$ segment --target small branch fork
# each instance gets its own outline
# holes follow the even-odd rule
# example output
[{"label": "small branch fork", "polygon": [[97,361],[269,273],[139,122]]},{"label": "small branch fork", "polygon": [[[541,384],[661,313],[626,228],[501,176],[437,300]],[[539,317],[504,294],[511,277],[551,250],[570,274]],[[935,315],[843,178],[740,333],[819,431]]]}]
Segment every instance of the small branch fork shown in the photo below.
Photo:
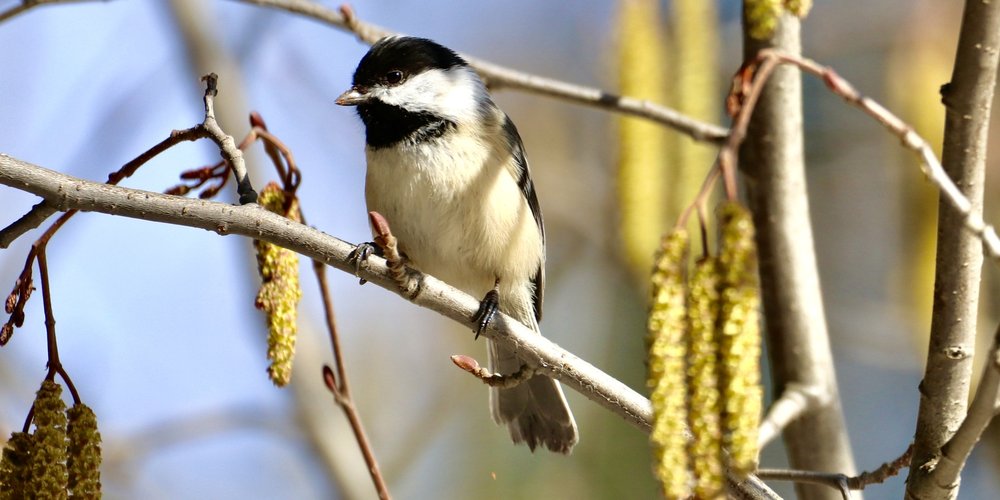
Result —
[{"label": "small branch fork", "polygon": [[823,473],[819,472],[795,470],[765,469],[758,469],[757,474],[763,479],[798,482],[824,485],[839,489],[845,500],[851,500],[851,490],[862,490],[869,485],[882,483],[888,479],[898,474],[900,470],[909,464],[913,450],[912,443],[903,454],[890,462],[886,462],[872,472],[864,472],[856,476],[851,477],[841,474]]},{"label": "small branch fork", "polygon": [[[216,122],[214,108],[214,99],[217,94],[217,77],[214,73],[202,77],[207,86],[204,94],[205,120],[200,124],[184,130],[175,130],[165,139],[109,175],[107,184],[114,185],[131,176],[143,165],[156,156],[181,142],[209,138],[219,146],[221,154],[236,176],[238,185],[238,193],[241,204],[256,202],[257,194],[250,185],[244,160],[232,137],[224,133]],[[46,199],[37,204],[26,214],[10,225],[0,230],[0,249],[5,249],[15,240],[26,232],[37,227],[47,218],[60,209]],[[69,219],[74,216],[77,210],[67,210],[42,237],[46,242]]]},{"label": "small branch fork", "polygon": [[[33,268],[37,261],[43,301],[47,348],[47,373],[45,379],[52,381],[57,374],[63,381],[70,392],[74,404],[81,404],[81,399],[74,383],[62,364],[59,355],[46,252],[48,244],[61,227],[76,214],[78,210],[67,210],[31,246],[22,271],[16,281],[13,289],[4,302],[4,309],[10,316],[0,328],[0,346],[5,345],[12,338],[15,328],[22,327],[25,318],[24,309],[34,289]],[[157,155],[182,141],[195,140],[202,137],[211,137],[219,144],[224,156],[232,163],[234,172],[241,173],[241,199],[256,200],[256,194],[250,186],[240,152],[231,150],[232,139],[223,133],[215,122],[213,99],[216,93],[216,78],[214,74],[205,77],[206,85],[205,101],[206,119],[202,125],[185,130],[172,132],[169,137],[151,148],[109,176],[107,183],[113,185],[130,176],[141,166]],[[45,200],[32,208],[28,213],[0,232],[0,247],[5,248],[17,237],[34,228],[59,209]],[[37,5],[60,2],[35,1],[25,3],[0,14],[1,21]],[[23,429],[27,433],[34,418],[34,407],[27,414]]]},{"label": "small branch fork", "polygon": [[[217,93],[217,77],[213,73],[202,78],[207,83],[204,98],[206,115],[203,123],[191,128],[173,132],[165,139],[109,175],[107,184],[115,185],[134,174],[139,168],[154,157],[178,143],[208,137],[218,144],[223,155],[238,178],[240,199],[256,201],[257,194],[249,184],[241,152],[235,146],[234,140],[219,128],[214,117],[214,98]],[[54,222],[32,246],[20,275],[16,281],[14,289],[5,301],[5,311],[12,316],[0,329],[0,346],[5,345],[13,335],[14,328],[22,326],[24,319],[24,308],[32,292],[32,269],[34,261],[43,259],[46,247],[51,239],[79,210],[68,209]],[[48,199],[37,204],[24,216],[0,231],[0,248],[5,248],[18,237],[39,224],[46,218],[60,209]]]}]

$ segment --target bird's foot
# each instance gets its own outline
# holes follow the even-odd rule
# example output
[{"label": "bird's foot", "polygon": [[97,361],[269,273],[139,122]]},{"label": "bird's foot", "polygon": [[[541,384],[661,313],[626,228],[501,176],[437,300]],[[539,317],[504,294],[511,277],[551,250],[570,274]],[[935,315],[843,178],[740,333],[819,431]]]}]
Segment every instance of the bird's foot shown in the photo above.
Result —
[{"label": "bird's foot", "polygon": [[368,258],[372,255],[383,256],[383,253],[380,247],[371,242],[358,244],[351,252],[349,256],[350,261],[354,263],[355,269],[355,276],[359,278],[359,284],[364,285],[367,281],[363,278],[360,275],[362,268],[366,265]]},{"label": "bird's foot", "polygon": [[479,309],[473,317],[473,320],[477,327],[475,331],[476,333],[475,338],[477,339],[486,328],[499,310],[499,294],[495,287],[486,294],[480,303]]}]

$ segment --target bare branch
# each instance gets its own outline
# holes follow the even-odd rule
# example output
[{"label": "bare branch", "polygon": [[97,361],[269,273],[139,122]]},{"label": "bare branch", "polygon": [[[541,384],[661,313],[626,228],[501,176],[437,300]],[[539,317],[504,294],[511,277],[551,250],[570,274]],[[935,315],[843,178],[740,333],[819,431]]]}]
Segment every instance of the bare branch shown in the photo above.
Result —
[{"label": "bare branch", "polygon": [[[595,88],[588,87],[518,71],[468,56],[462,55],[491,88],[507,88],[556,98],[579,104],[598,108],[647,119],[665,125],[689,136],[695,140],[716,143],[721,143],[728,133],[725,128],[699,121],[670,108],[644,100],[618,95]],[[343,6],[339,12],[305,0],[234,0],[239,2],[277,9],[300,15],[355,34],[363,42],[371,44],[383,37],[398,33],[357,19],[349,8]]]},{"label": "bare branch", "polygon": [[6,227],[0,230],[0,249],[6,249],[15,240],[26,232],[38,227],[49,217],[58,211],[52,207],[44,200],[34,206],[24,215]]},{"label": "bare branch", "polygon": [[326,278],[326,267],[321,261],[313,260],[313,268],[321,294],[327,328],[331,341],[336,370],[336,376],[333,370],[324,365],[324,379],[327,383],[327,387],[335,397],[337,403],[345,413],[359,446],[378,496],[379,500],[387,500],[391,498],[388,488],[361,420],[360,415],[353,400],[342,355],[338,331],[335,319],[331,296]]},{"label": "bare branch", "polygon": [[206,90],[204,95],[205,119],[202,126],[219,149],[220,153],[233,170],[237,183],[237,188],[240,204],[256,203],[257,195],[250,183],[242,152],[237,146],[232,136],[225,133],[217,123],[214,107],[215,98],[218,92],[217,87],[218,76],[213,73],[206,75],[201,79],[206,82]]},{"label": "bare branch", "polygon": [[[271,242],[351,274],[356,271],[351,255],[354,245],[262,209],[254,204],[236,206],[119,187],[82,180],[0,154],[0,184],[27,191],[47,199],[60,210],[76,209],[211,230],[221,235],[237,234]],[[644,432],[649,432],[652,418],[650,402],[626,385],[505,315],[499,314],[482,335],[517,350],[522,359],[546,375],[555,378],[614,413]],[[418,291],[410,300],[417,305],[433,310],[472,329],[473,317],[479,306],[478,300],[428,275],[421,275]],[[362,277],[390,291],[402,294],[384,260],[372,255],[360,272]],[[737,481],[741,498],[777,498],[775,494],[755,477],[743,481]]]}]

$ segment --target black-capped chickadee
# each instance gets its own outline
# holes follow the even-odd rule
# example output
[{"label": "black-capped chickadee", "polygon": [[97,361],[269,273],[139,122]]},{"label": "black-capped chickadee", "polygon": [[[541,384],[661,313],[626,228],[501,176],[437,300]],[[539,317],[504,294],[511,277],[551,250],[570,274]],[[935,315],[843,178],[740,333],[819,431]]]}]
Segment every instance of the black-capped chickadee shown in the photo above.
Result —
[{"label": "black-capped chickadee", "polygon": [[[335,100],[340,105],[355,106],[366,128],[366,199],[368,211],[379,211],[387,220],[412,266],[483,300],[477,319],[481,331],[497,309],[539,332],[544,284],[544,233],[542,217],[519,133],[510,118],[494,103],[478,75],[453,51],[427,39],[397,36],[382,39],[371,47],[355,70],[352,87]],[[539,444],[559,453],[569,453],[578,440],[577,427],[558,382],[545,376],[536,376],[512,388],[490,390],[491,413],[495,422],[507,424],[514,443],[525,442],[532,450]],[[523,366],[515,351],[488,342],[491,371],[512,374]]]}]

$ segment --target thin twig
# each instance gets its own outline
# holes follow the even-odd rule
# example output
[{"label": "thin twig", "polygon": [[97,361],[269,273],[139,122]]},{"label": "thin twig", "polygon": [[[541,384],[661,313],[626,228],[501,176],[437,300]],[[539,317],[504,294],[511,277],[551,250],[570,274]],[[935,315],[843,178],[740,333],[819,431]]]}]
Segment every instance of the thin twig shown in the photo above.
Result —
[{"label": "thin twig", "polygon": [[758,469],[756,474],[763,479],[789,481],[824,485],[838,489],[845,500],[851,497],[850,490],[862,490],[866,487],[873,484],[881,484],[889,478],[897,475],[901,469],[907,466],[911,458],[913,450],[912,443],[903,454],[891,461],[884,463],[872,472],[863,472],[857,476],[849,477],[843,474],[796,470],[780,469]]},{"label": "thin twig", "polygon": [[804,484],[817,484],[831,487],[839,490],[843,500],[851,500],[851,493],[847,483],[847,476],[842,474],[808,471],[789,469],[758,469],[757,473],[760,478],[766,480],[787,481]]},{"label": "thin twig", "polygon": [[889,462],[884,463],[872,472],[863,472],[856,476],[847,479],[848,486],[852,489],[856,490],[860,490],[871,484],[881,484],[889,478],[897,475],[902,468],[907,467],[910,462],[914,449],[913,443],[899,457]]},{"label": "thin twig", "polygon": [[[518,71],[493,63],[462,55],[481,76],[491,88],[507,88],[552,97],[587,106],[595,107],[657,122],[685,134],[698,141],[720,143],[725,139],[727,132],[725,128],[699,121],[670,108],[643,100],[618,95],[595,88],[588,87]],[[235,0],[242,3],[272,8],[300,15],[355,34],[362,42],[371,44],[383,37],[397,33],[390,30],[359,20],[347,6],[341,7],[339,12],[305,0]]]},{"label": "thin twig", "polygon": [[[114,185],[131,176],[146,162],[180,142],[209,137],[218,144],[223,157],[231,165],[235,175],[243,174],[239,189],[241,202],[245,200],[256,201],[257,196],[247,178],[241,152],[235,145],[234,140],[223,132],[215,121],[214,110],[214,98],[217,93],[217,77],[212,74],[205,77],[206,87],[204,95],[205,111],[205,119],[203,123],[184,130],[171,132],[169,136],[124,165],[118,170],[108,175],[107,185]],[[71,209],[64,212],[35,242],[28,254],[23,270],[16,283],[14,289],[5,302],[5,311],[12,315],[0,329],[0,346],[6,344],[13,334],[15,327],[20,327],[24,318],[23,311],[31,293],[31,272],[35,259],[42,255],[48,242],[78,211]],[[12,241],[30,228],[19,222],[27,220],[43,220],[48,211],[58,210],[48,199],[32,207],[31,212],[3,230],[0,235]],[[35,217],[30,214],[37,211]]]},{"label": "thin twig", "polygon": [[910,126],[879,103],[861,94],[830,67],[824,66],[810,59],[773,50],[766,50],[759,53],[758,59],[761,63],[773,59],[785,64],[792,64],[804,71],[820,78],[832,92],[863,111],[878,122],[891,133],[899,138],[903,146],[913,151],[918,155],[925,174],[944,196],[946,201],[963,217],[963,223],[966,229],[982,240],[984,249],[992,259],[1000,262],[1000,237],[993,226],[986,224],[981,214],[972,210],[973,203],[965,196],[948,175],[935,155],[932,147]]},{"label": "thin twig", "polygon": [[[356,407],[353,400],[334,312],[332,297],[326,277],[326,264],[317,260],[312,260],[313,268],[323,305],[325,322],[330,339],[336,373],[327,366],[323,366],[323,377],[327,387],[346,416],[360,448],[379,498],[383,500],[387,500],[391,497]],[[290,150],[276,137],[268,132],[265,121],[257,112],[250,114],[251,131],[239,146],[240,151],[259,138],[264,145],[267,154],[282,180],[282,187],[289,207],[295,200],[295,194],[301,179],[301,173]],[[302,223],[306,223],[303,210],[299,207],[299,216]]]},{"label": "thin twig", "polygon": [[313,268],[320,291],[324,309],[326,325],[330,337],[336,369],[336,377],[328,367],[324,366],[324,380],[327,380],[327,387],[333,394],[337,403],[342,409],[347,417],[360,449],[379,498],[385,500],[391,498],[387,485],[383,477],[356,407],[352,399],[335,319],[331,296],[326,278],[326,265],[321,261],[313,260]]},{"label": "thin twig", "polygon": [[204,95],[205,119],[202,125],[207,132],[209,136],[218,147],[222,156],[231,167],[237,182],[237,190],[240,204],[256,203],[257,199],[257,194],[250,183],[242,152],[236,145],[234,138],[223,131],[216,121],[214,107],[214,100],[218,92],[217,85],[218,78],[216,74],[211,73],[201,78],[206,84],[206,90]]},{"label": "thin twig", "polygon": [[57,373],[70,391],[74,404],[81,404],[81,399],[71,379],[62,364],[59,356],[54,314],[51,298],[51,287],[48,275],[48,268],[46,254],[46,243],[42,244],[37,253],[37,259],[39,270],[45,320],[47,347],[47,357],[48,373],[45,379],[52,380]]}]

